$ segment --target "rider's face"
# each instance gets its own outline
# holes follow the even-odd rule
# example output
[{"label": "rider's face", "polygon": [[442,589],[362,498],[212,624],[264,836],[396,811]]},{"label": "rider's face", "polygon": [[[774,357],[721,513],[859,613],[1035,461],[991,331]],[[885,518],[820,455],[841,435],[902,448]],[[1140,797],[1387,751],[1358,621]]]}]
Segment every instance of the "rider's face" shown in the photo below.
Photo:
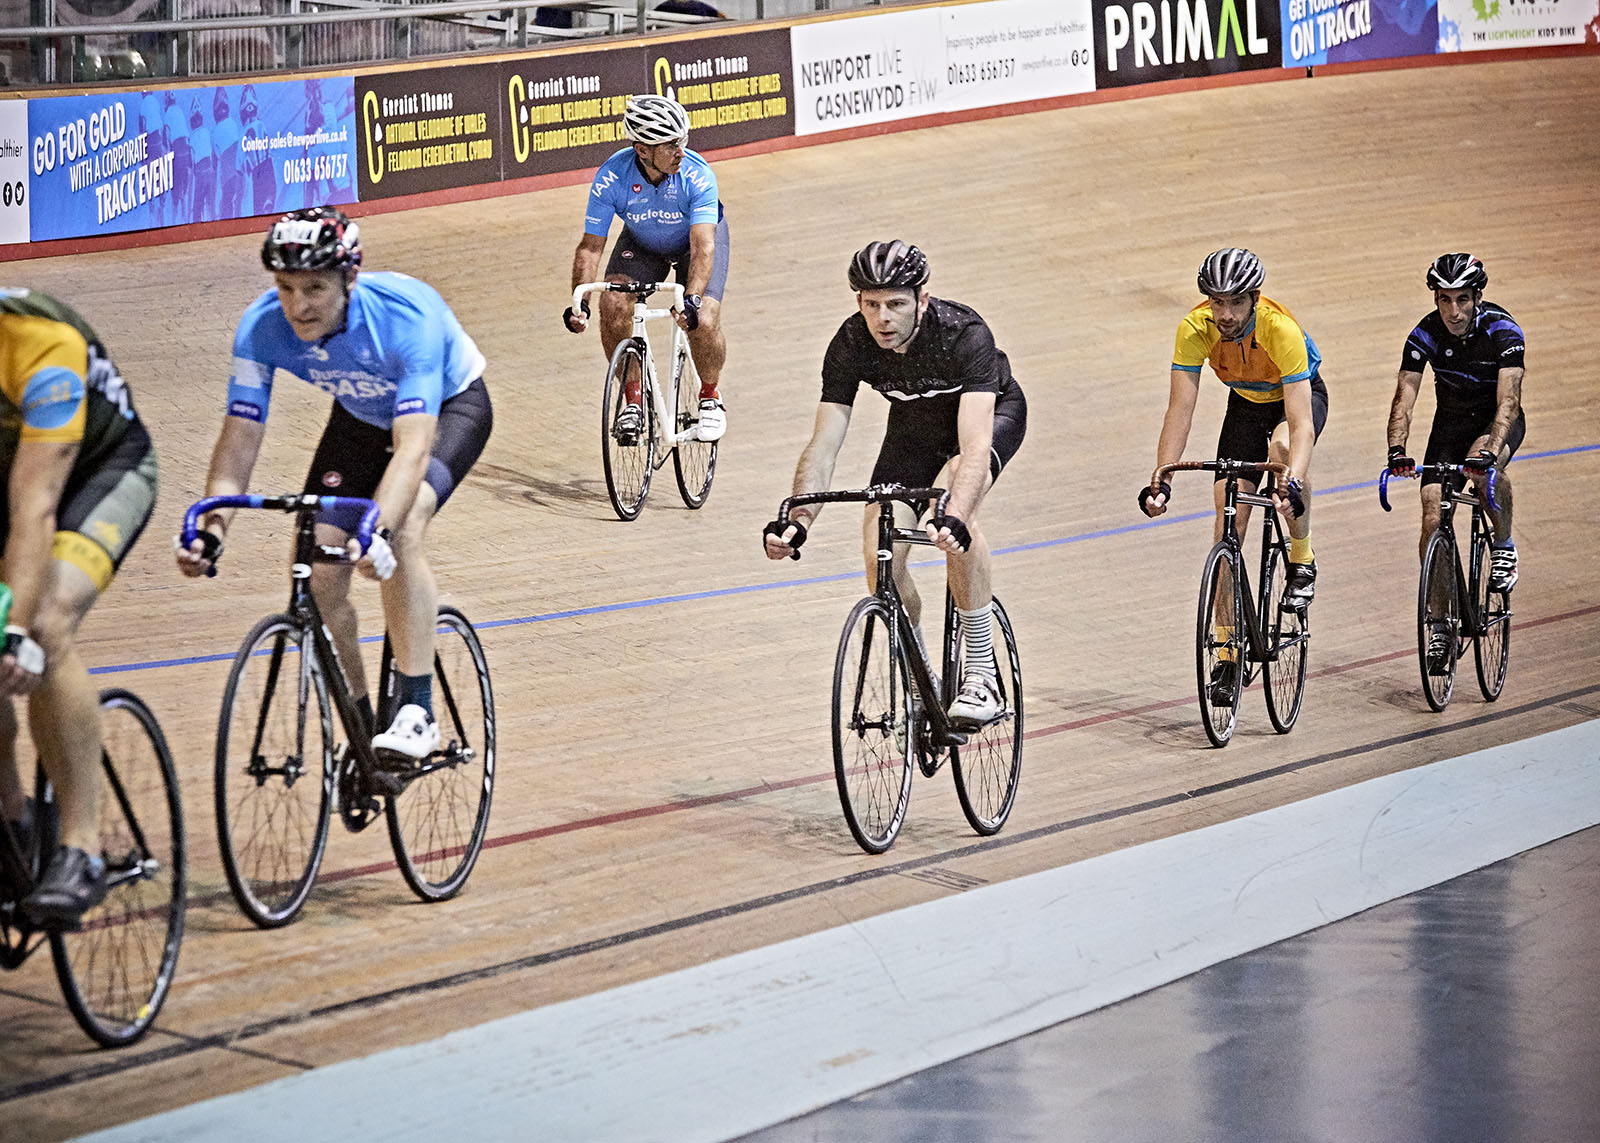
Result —
[{"label": "rider's face", "polygon": [[1220,333],[1227,339],[1236,339],[1244,333],[1259,297],[1259,290],[1247,293],[1223,296],[1210,296],[1212,314]]},{"label": "rider's face", "polygon": [[350,274],[348,282],[344,272],[337,270],[317,270],[313,271],[276,271],[274,275],[279,301],[294,333],[303,341],[312,342],[331,334],[342,324],[354,275]]},{"label": "rider's face", "polygon": [[667,143],[654,145],[636,144],[636,151],[647,169],[654,172],[659,176],[666,176],[676,173],[682,164],[686,147],[686,139]]},{"label": "rider's face", "polygon": [[1441,318],[1451,336],[1460,337],[1465,333],[1472,322],[1480,295],[1477,290],[1464,289],[1435,289],[1434,294],[1435,303]]},{"label": "rider's face", "polygon": [[918,296],[918,292],[908,289],[882,289],[858,291],[858,305],[869,329],[880,347],[901,352],[915,330],[916,324],[927,304],[927,295]]}]

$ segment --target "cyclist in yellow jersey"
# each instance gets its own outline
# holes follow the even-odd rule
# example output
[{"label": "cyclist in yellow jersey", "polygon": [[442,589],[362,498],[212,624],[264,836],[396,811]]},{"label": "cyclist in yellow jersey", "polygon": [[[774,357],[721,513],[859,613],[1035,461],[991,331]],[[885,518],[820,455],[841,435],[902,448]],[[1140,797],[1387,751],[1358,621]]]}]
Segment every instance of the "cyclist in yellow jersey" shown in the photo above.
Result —
[{"label": "cyclist in yellow jersey", "polygon": [[0,655],[0,806],[25,837],[35,826],[13,753],[18,726],[11,695],[29,695],[29,723],[41,763],[58,796],[60,845],[23,908],[38,925],[68,925],[105,896],[105,875],[97,838],[97,775],[101,754],[97,692],[74,646],[78,627],[145,526],[156,496],[156,457],[148,434],[133,409],[126,386],[92,329],[69,306],[36,291],[0,288],[0,534],[3,543],[3,576],[15,595]]},{"label": "cyclist in yellow jersey", "polygon": [[[1278,485],[1274,498],[1277,510],[1285,515],[1291,540],[1285,600],[1305,607],[1314,597],[1316,567],[1311,543],[1309,470],[1314,443],[1325,425],[1328,403],[1317,346],[1285,306],[1261,294],[1265,271],[1256,255],[1243,248],[1227,248],[1211,253],[1198,268],[1197,285],[1206,298],[1186,315],[1178,328],[1170,374],[1169,400],[1158,443],[1156,467],[1182,460],[1197,400],[1202,366],[1209,361],[1214,373],[1231,391],[1217,447],[1217,457],[1246,461],[1272,461],[1288,465],[1287,479]],[[1139,493],[1140,507],[1152,518],[1166,512],[1171,486],[1151,480]],[[1233,662],[1222,662],[1213,683],[1231,696]],[[1214,483],[1216,509],[1215,538],[1221,539],[1224,480]],[[1249,506],[1237,506],[1240,537],[1248,526]]]}]

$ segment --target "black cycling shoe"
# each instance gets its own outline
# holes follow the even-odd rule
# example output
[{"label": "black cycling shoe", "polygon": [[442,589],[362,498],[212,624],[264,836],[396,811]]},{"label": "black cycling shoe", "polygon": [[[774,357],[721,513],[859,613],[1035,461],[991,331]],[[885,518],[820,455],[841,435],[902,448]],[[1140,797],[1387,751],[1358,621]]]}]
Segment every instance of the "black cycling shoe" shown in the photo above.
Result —
[{"label": "black cycling shoe", "polygon": [[1285,604],[1296,609],[1305,609],[1314,599],[1317,568],[1314,560],[1307,564],[1289,562],[1287,580],[1283,599]]},{"label": "black cycling shoe", "polygon": [[1451,633],[1445,630],[1434,630],[1430,634],[1427,656],[1429,674],[1444,675],[1449,673],[1453,637]]},{"label": "black cycling shoe", "polygon": [[63,846],[58,848],[33,891],[21,903],[22,910],[35,924],[44,927],[73,927],[84,913],[102,901],[108,889],[104,860],[76,847]]},{"label": "black cycling shoe", "polygon": [[1211,675],[1209,696],[1211,705],[1218,707],[1232,707],[1238,674],[1238,664],[1230,660],[1224,660],[1215,664]]}]

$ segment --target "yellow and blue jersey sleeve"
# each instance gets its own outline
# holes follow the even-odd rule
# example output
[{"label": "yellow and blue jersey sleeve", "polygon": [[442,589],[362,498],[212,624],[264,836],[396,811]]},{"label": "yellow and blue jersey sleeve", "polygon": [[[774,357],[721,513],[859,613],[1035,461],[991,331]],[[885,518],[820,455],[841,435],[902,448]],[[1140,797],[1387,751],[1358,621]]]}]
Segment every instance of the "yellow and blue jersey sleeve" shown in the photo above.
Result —
[{"label": "yellow and blue jersey sleeve", "polygon": [[1244,398],[1261,404],[1282,400],[1282,386],[1308,380],[1317,372],[1321,358],[1311,337],[1305,333],[1287,309],[1263,296],[1259,301],[1251,326],[1239,340],[1223,340],[1213,317],[1209,300],[1199,303],[1181,322],[1176,336],[1172,368],[1197,374],[1208,360],[1218,378]]},{"label": "yellow and blue jersey sleeve", "polygon": [[5,313],[0,316],[0,344],[5,345],[0,364],[0,384],[7,407],[5,419],[16,426],[19,441],[79,441],[83,438],[87,413],[88,344],[81,334],[70,325],[42,317]]}]

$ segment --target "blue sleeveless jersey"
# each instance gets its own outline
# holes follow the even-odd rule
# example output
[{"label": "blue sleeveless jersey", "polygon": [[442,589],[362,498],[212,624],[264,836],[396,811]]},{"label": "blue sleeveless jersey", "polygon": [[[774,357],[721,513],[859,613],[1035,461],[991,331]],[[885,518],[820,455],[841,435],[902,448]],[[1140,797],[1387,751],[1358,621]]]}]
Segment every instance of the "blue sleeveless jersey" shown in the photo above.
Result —
[{"label": "blue sleeveless jersey", "polygon": [[379,428],[390,428],[396,417],[411,414],[438,415],[441,405],[482,375],[486,360],[438,292],[423,282],[396,272],[359,273],[342,328],[317,342],[303,342],[288,324],[275,290],[268,290],[247,308],[235,336],[227,415],[265,423],[275,369],[281,369],[328,393],[357,419]]},{"label": "blue sleeveless jersey", "polygon": [[585,221],[585,232],[603,238],[607,236],[613,216],[620,218],[642,246],[656,254],[676,254],[688,249],[690,225],[703,223],[716,224],[721,216],[716,178],[708,162],[695,151],[685,151],[679,170],[653,186],[640,169],[631,146],[612,155],[596,172],[588,199]]}]

